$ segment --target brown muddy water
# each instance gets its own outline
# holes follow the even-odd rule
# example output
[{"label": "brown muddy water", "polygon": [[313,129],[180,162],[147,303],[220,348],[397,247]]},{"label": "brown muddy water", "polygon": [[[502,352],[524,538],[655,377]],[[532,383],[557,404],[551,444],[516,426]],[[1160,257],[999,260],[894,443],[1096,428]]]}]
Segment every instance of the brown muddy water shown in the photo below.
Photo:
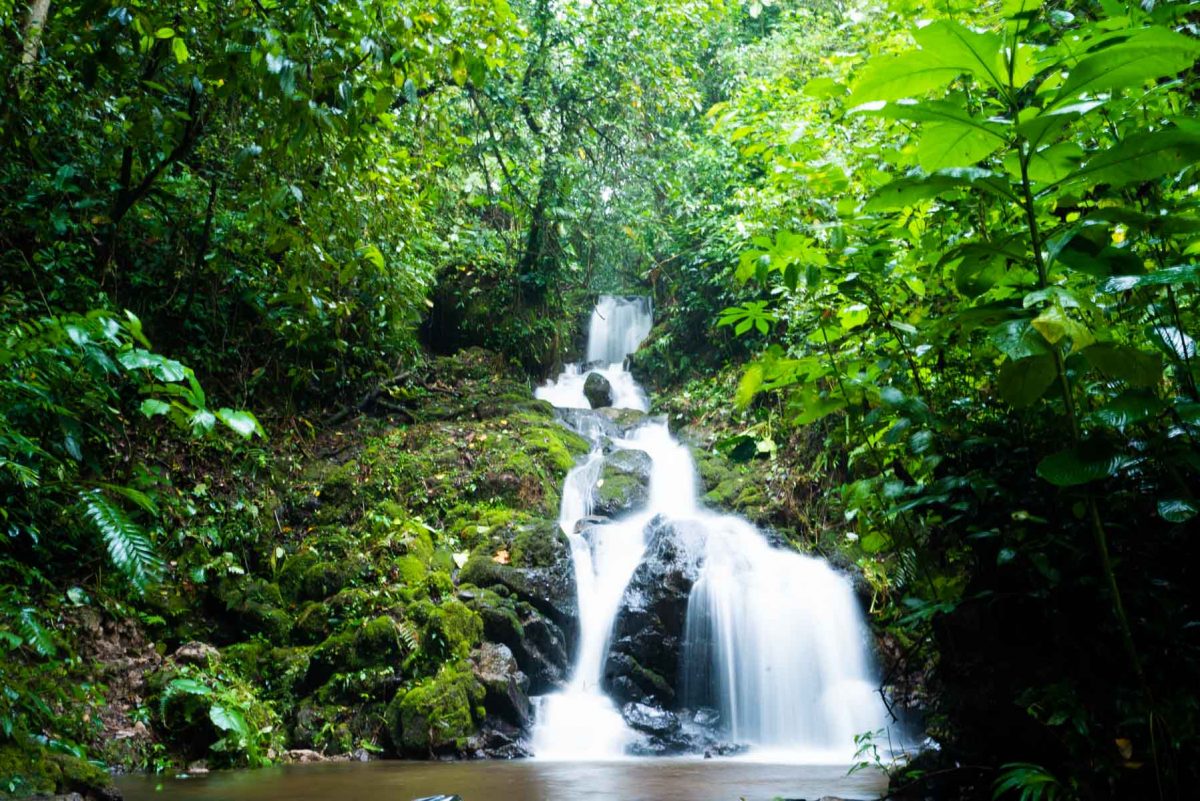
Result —
[{"label": "brown muddy water", "polygon": [[879,798],[887,782],[878,772],[864,772],[848,777],[844,766],[780,765],[737,760],[639,759],[614,762],[483,761],[444,763],[390,761],[286,766],[249,771],[214,772],[203,776],[170,779],[156,776],[126,776],[116,780],[127,801],[360,801],[406,801],[436,794],[458,794],[466,801],[740,801],[768,801],[775,798],[815,800],[827,795],[851,800]]}]

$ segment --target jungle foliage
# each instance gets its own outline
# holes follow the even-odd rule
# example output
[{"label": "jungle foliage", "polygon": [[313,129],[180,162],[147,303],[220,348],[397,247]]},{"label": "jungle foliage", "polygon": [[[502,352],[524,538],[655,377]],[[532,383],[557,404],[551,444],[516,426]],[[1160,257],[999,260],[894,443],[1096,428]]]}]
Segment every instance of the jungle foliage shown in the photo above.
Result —
[{"label": "jungle foliage", "polygon": [[[729,452],[766,455],[800,428],[814,427],[841,456],[835,493],[842,519],[830,519],[874,585],[877,617],[904,644],[904,661],[933,669],[927,729],[945,750],[902,771],[896,782],[917,793],[1043,797],[1183,797],[1194,784],[1199,709],[1192,690],[1198,667],[1194,597],[1200,453],[1195,332],[1200,224],[1195,185],[1200,133],[1195,121],[1195,9],[1191,4],[1051,3],[924,3],[904,0],[824,12],[785,10],[773,32],[740,55],[747,78],[708,112],[714,124],[700,157],[713,162],[737,153],[718,218],[690,217],[681,224],[716,226],[703,261],[720,264],[731,237],[740,245],[710,297],[711,324],[742,339],[755,351],[738,388],[736,402],[756,410],[747,430],[723,442]],[[695,297],[696,284],[674,288],[684,306]]]},{"label": "jungle foliage", "polygon": [[[419,432],[464,439],[446,452],[468,461],[524,426],[556,442],[494,365],[471,379],[508,394],[446,409],[460,382],[435,376],[430,355],[482,344],[538,377],[572,349],[580,314],[600,290],[651,292],[659,323],[634,365],[682,411],[692,402],[737,409],[718,450],[771,470],[756,491],[828,555],[854,561],[873,589],[872,621],[894,647],[888,682],[920,675],[927,705],[921,727],[942,749],[896,769],[896,792],[1007,798],[1179,798],[1197,784],[1200,652],[1195,602],[1200,436],[1196,71],[1195,3],[762,0],[427,0],[0,0],[0,648],[0,767],[12,793],[67,786],[12,784],[11,757],[86,773],[105,690],[82,679],[86,660],[65,635],[96,609],[154,632],[173,649],[189,634],[220,640],[224,657],[161,673],[154,701],[131,714],[181,734],[152,752],[104,757],[163,769],[196,747],[227,765],[270,762],[305,697],[308,743],[378,747],[370,728],[346,719],[351,697],[413,732],[453,695],[454,741],[472,727],[472,694],[459,653],[476,635],[442,632],[454,559],[482,531],[517,531],[509,509],[476,509],[474,494],[507,491],[448,467]],[[373,470],[303,474],[315,451],[341,451],[322,437],[366,410],[419,433],[379,438],[410,453],[382,466],[402,504],[359,501]],[[505,466],[541,501],[571,453],[562,444],[532,457],[516,447]],[[398,658],[359,663],[345,655],[356,636]],[[370,564],[351,580],[328,565],[361,556]],[[394,626],[374,623],[407,603],[413,613]],[[719,397],[721,379],[738,369],[738,391]]]}]

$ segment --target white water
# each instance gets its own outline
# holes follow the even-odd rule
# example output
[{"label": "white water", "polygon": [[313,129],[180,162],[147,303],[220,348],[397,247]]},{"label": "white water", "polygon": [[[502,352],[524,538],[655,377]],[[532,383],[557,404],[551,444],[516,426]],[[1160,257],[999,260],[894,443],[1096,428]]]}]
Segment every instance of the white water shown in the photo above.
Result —
[{"label": "white water", "polygon": [[[577,429],[594,443],[592,453],[566,476],[559,523],[570,540],[579,595],[580,642],[571,678],[563,691],[540,698],[531,749],[538,759],[591,760],[621,758],[637,738],[600,686],[612,628],[625,588],[644,555],[646,525],[659,513],[672,522],[701,568],[689,600],[680,678],[685,703],[718,708],[730,742],[750,744],[750,756],[794,762],[849,763],[854,755],[854,735],[885,727],[885,712],[871,675],[866,629],[850,583],[822,561],[770,546],[761,532],[739,517],[706,511],[698,503],[696,471],[689,450],[672,437],[665,422],[648,420],[626,437],[605,440],[600,415],[579,415]],[[605,296],[599,301],[590,321],[587,355],[592,370],[569,364],[559,377],[538,389],[536,395],[562,408],[590,409],[582,390],[588,372],[601,372],[613,386],[614,406],[648,411],[648,398],[623,365],[651,328],[651,311],[648,301]],[[576,527],[590,513],[607,447],[645,451],[652,460],[648,501],[645,506],[605,525]]]},{"label": "white water", "polygon": [[586,355],[586,365],[568,364],[561,375],[535,390],[535,397],[549,401],[554,406],[561,408],[591,409],[583,390],[587,376],[594,371],[606,378],[612,387],[613,407],[649,411],[649,401],[644,391],[624,367],[624,359],[636,350],[651,329],[652,315],[650,301],[645,298],[622,298],[602,296],[591,315]]}]

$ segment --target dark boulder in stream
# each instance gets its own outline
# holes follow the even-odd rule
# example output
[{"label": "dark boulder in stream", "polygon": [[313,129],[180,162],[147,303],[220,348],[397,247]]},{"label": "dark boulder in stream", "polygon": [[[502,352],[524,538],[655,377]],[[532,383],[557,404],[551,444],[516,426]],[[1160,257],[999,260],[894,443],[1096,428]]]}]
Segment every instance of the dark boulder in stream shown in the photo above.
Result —
[{"label": "dark boulder in stream", "polygon": [[592,372],[586,377],[584,385],[583,392],[592,408],[612,407],[613,402],[612,384],[600,373]]},{"label": "dark boulder in stream", "polygon": [[702,533],[690,529],[688,522],[670,522],[657,517],[648,524],[646,553],[626,587],[613,627],[612,641],[604,669],[603,688],[620,703],[635,702],[667,709],[677,708],[679,665],[690,591],[699,575],[699,549]]}]

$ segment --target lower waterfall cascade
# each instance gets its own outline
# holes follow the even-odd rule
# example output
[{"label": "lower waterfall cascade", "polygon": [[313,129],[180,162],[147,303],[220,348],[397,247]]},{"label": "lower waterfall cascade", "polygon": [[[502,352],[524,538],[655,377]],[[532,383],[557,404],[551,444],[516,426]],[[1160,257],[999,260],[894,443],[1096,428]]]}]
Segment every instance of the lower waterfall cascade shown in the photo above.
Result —
[{"label": "lower waterfall cascade", "polygon": [[[534,393],[563,411],[564,420],[592,443],[591,452],[569,472],[563,487],[559,523],[570,543],[579,600],[579,642],[567,686],[538,700],[531,746],[535,759],[610,760],[635,752],[641,736],[601,686],[612,633],[632,576],[645,559],[650,531],[669,526],[696,575],[688,597],[679,653],[679,676],[665,677],[679,684],[679,709],[716,728],[733,753],[790,762],[849,764],[856,752],[854,736],[887,728],[887,714],[872,673],[867,628],[850,580],[822,560],[770,545],[765,535],[743,518],[706,509],[699,502],[696,468],[688,447],[673,437],[665,421],[634,414],[634,424],[615,427],[620,408],[648,413],[650,400],[624,365],[650,331],[653,313],[648,299],[601,296],[590,318],[586,364],[572,364]],[[607,521],[592,517],[605,459],[625,450],[649,461],[649,478],[644,500]],[[592,410],[583,386],[591,373],[599,373],[611,388],[612,410]]]}]

